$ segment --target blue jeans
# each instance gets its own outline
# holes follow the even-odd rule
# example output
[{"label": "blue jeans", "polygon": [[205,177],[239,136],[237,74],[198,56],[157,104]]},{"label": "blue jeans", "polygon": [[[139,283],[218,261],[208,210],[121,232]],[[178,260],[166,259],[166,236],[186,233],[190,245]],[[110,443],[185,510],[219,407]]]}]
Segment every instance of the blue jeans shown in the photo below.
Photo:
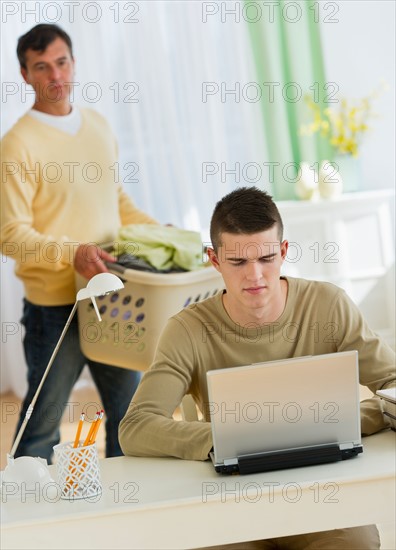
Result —
[{"label": "blue jeans", "polygon": [[[127,369],[105,365],[88,359],[82,354],[79,343],[78,319],[76,313],[66,334],[44,384],[17,450],[14,456],[38,456],[51,461],[52,447],[60,442],[59,424],[66,409],[66,419],[78,419],[83,409],[87,420],[92,420],[97,409],[104,409],[106,417],[106,457],[123,455],[118,440],[118,426],[125,413],[140,380],[140,373]],[[52,353],[70,314],[73,306],[36,306],[25,299],[22,322],[25,327],[24,348],[28,371],[28,390],[24,400],[17,430],[18,430],[36,391]],[[72,403],[68,401],[71,391],[85,364],[87,364],[102,400],[102,404]]]}]

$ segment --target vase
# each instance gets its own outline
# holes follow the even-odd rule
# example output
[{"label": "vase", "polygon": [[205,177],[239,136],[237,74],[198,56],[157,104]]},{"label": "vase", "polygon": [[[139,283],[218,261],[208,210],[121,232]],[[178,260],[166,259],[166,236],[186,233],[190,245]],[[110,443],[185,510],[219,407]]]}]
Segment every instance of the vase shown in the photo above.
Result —
[{"label": "vase", "polygon": [[326,160],[321,163],[318,176],[319,184],[318,186],[319,190],[320,197],[324,199],[333,199],[337,197],[342,193],[343,187],[343,180],[337,164],[334,161],[332,162]]},{"label": "vase", "polygon": [[342,155],[335,155],[333,162],[338,166],[333,166],[339,171],[343,184],[343,192],[347,193],[350,192],[355,192],[361,189],[363,185],[362,179],[362,175],[361,162],[359,158],[349,155],[346,154]]},{"label": "vase", "polygon": [[313,200],[317,193],[318,185],[317,174],[312,169],[308,162],[301,162],[300,164],[299,177],[295,185],[295,192],[298,198],[302,200]]}]

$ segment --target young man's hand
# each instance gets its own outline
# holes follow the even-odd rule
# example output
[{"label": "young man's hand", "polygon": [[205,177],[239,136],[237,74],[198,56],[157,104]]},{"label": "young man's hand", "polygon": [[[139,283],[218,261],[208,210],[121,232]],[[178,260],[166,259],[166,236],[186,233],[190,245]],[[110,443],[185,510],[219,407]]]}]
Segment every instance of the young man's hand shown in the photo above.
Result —
[{"label": "young man's hand", "polygon": [[99,273],[107,272],[108,270],[104,262],[115,262],[116,258],[98,246],[92,243],[90,244],[83,244],[78,247],[74,259],[74,269],[81,275],[88,279]]}]

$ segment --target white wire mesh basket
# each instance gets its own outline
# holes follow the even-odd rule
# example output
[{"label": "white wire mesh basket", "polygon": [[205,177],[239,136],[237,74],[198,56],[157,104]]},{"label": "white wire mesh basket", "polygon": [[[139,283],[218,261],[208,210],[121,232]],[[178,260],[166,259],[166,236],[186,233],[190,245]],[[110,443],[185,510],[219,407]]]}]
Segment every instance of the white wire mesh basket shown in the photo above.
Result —
[{"label": "white wire mesh basket", "polygon": [[69,500],[80,499],[88,499],[94,497],[102,492],[98,454],[96,443],[91,445],[74,448],[72,442],[68,442],[54,446],[56,465],[58,480],[61,490],[61,498]]}]

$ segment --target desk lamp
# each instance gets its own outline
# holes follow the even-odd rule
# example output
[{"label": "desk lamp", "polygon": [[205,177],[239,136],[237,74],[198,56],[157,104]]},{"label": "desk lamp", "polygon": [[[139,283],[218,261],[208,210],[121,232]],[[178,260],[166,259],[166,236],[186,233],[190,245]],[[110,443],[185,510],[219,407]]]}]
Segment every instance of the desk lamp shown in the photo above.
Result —
[{"label": "desk lamp", "polygon": [[7,454],[7,465],[2,476],[2,484],[7,483],[20,485],[24,483],[28,486],[33,486],[37,483],[44,485],[53,481],[50,476],[47,466],[47,462],[44,458],[24,456],[14,459],[14,456],[31,415],[43,385],[52,365],[78,306],[78,302],[85,299],[90,298],[94,307],[97,316],[100,322],[102,320],[96,303],[95,298],[124,288],[122,281],[115,275],[107,272],[98,274],[91,278],[86,287],[79,290],[76,296],[76,301],[47,365],[46,369],[34,396],[28,408],[24,419],[19,430],[9,454]]}]

